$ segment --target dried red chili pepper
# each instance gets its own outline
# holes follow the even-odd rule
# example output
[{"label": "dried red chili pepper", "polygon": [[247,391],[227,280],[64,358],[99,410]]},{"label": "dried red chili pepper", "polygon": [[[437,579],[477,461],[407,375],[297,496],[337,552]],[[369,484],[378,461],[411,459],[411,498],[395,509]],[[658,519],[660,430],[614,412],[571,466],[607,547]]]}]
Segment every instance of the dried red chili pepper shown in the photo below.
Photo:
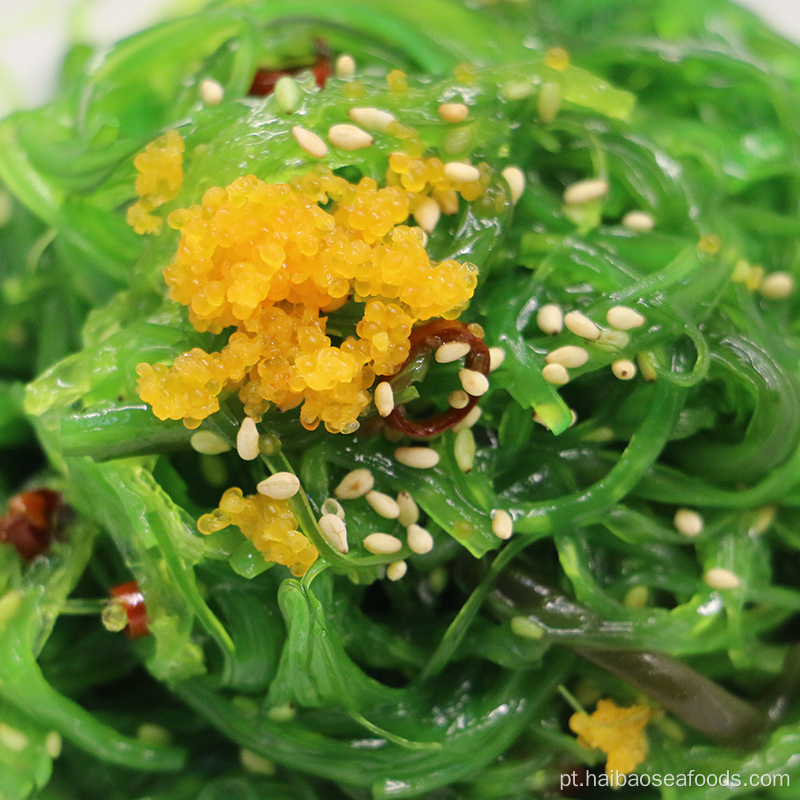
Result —
[{"label": "dried red chili pepper", "polygon": [[149,635],[149,619],[143,593],[140,589],[137,581],[133,580],[115,587],[110,592],[111,599],[122,605],[127,617],[128,624],[125,630],[129,638],[137,638]]},{"label": "dried red chili pepper", "polygon": [[[402,374],[403,369],[427,351],[434,351],[447,342],[464,342],[470,346],[470,350],[465,357],[465,368],[480,372],[488,377],[490,366],[490,356],[488,347],[483,340],[471,332],[465,324],[456,320],[437,319],[413,329],[411,333],[409,355],[397,374]],[[479,401],[479,396],[468,395],[468,401],[465,407],[460,409],[450,408],[438,414],[423,420],[415,421],[408,418],[403,405],[397,405],[386,418],[386,423],[393,428],[415,438],[430,438],[452,427],[467,416]],[[380,380],[392,380],[395,376],[383,376]]]},{"label": "dried red chili pepper", "polygon": [[316,54],[313,64],[306,64],[298,66],[276,69],[258,68],[248,93],[251,96],[267,96],[273,93],[277,82],[283,76],[294,76],[306,70],[311,69],[318,87],[323,90],[330,75],[331,54],[327,44],[321,40],[315,40],[315,48]]},{"label": "dried red chili pepper", "polygon": [[44,488],[22,492],[12,497],[9,503],[8,513],[0,517],[0,543],[4,542],[14,546],[22,559],[28,561],[47,551],[58,528],[58,516],[63,506],[60,493]]}]

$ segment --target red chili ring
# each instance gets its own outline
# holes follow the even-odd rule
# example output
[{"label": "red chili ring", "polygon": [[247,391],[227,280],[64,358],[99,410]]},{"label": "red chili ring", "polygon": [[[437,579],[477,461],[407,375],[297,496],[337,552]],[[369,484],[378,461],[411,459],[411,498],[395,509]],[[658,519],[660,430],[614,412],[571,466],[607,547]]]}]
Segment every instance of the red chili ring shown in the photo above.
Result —
[{"label": "red chili ring", "polygon": [[149,619],[143,593],[140,589],[137,581],[133,580],[115,587],[110,590],[111,597],[119,601],[126,613],[128,624],[125,630],[129,638],[138,638],[149,635]]},{"label": "red chili ring", "polygon": [[8,543],[14,546],[22,559],[28,561],[46,552],[58,531],[60,515],[63,507],[60,493],[44,488],[22,492],[10,498],[8,512],[0,518],[0,543]]},{"label": "red chili ring", "polygon": [[[490,367],[490,356],[488,347],[483,340],[469,331],[467,325],[456,320],[437,319],[413,329],[410,338],[410,349],[408,357],[397,374],[393,376],[383,376],[378,380],[383,381],[391,380],[401,374],[405,367],[426,351],[432,351],[449,342],[464,342],[470,345],[470,349],[465,358],[465,368],[480,372],[488,378]],[[462,409],[450,408],[436,415],[420,421],[408,420],[403,404],[396,406],[386,418],[386,423],[396,430],[415,438],[430,438],[452,427],[465,418],[478,402],[480,397],[468,394],[468,404]]]}]

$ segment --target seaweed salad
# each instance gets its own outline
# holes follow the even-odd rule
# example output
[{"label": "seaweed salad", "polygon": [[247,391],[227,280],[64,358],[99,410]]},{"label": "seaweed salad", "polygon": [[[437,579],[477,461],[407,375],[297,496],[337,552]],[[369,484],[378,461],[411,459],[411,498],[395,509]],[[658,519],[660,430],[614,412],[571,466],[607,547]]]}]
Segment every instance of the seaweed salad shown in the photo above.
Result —
[{"label": "seaweed salad", "polygon": [[152,27],[99,52],[77,45],[67,55],[54,101],[0,121],[0,799],[62,800],[280,800],[604,798],[795,798],[800,782],[800,294],[800,51],[727,0],[336,0],[226,0]]}]

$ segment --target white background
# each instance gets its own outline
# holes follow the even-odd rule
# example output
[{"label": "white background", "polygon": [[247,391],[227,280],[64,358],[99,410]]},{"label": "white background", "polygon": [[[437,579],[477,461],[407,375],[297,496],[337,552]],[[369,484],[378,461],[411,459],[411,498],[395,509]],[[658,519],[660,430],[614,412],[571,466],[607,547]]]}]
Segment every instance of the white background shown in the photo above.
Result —
[{"label": "white background", "polygon": [[[168,11],[189,10],[202,4],[202,0],[0,0],[0,118],[13,108],[36,106],[45,101],[54,86],[60,59],[70,41],[82,40],[97,44],[108,44],[155,21]],[[785,36],[800,39],[800,0],[740,0],[740,4],[757,11]]]}]

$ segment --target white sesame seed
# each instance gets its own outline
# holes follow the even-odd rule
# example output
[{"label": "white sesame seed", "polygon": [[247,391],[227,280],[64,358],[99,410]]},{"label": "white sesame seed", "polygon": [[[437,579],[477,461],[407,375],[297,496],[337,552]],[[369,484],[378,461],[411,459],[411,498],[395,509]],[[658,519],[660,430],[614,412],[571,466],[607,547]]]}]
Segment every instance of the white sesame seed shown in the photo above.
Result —
[{"label": "white sesame seed", "polygon": [[786,272],[778,271],[769,274],[765,276],[759,287],[759,292],[765,299],[772,300],[781,300],[790,296],[793,292],[795,288],[795,281],[792,275]]},{"label": "white sesame seed", "polygon": [[432,233],[437,225],[441,215],[441,210],[436,200],[430,197],[426,197],[418,204],[413,213],[413,217],[419,227],[426,233]]},{"label": "white sesame seed", "polygon": [[505,540],[510,538],[513,533],[513,521],[508,512],[502,509],[497,509],[492,514],[492,532],[499,538]]},{"label": "white sesame seed", "polygon": [[473,427],[479,420],[482,414],[482,409],[477,405],[470,410],[464,418],[452,426],[451,430],[456,433],[460,432],[462,430]]},{"label": "white sesame seed", "polygon": [[6,723],[0,721],[0,742],[8,748],[16,752],[20,752],[26,749],[29,743],[28,737],[21,731],[12,727]]},{"label": "white sesame seed", "polygon": [[602,198],[609,192],[609,185],[607,181],[603,179],[586,179],[573,183],[564,190],[563,197],[565,204],[574,206],[577,205],[583,205]]},{"label": "white sesame seed", "polygon": [[541,625],[527,617],[520,615],[512,618],[510,622],[511,629],[514,634],[522,638],[526,638],[536,640],[542,639],[546,631]]},{"label": "white sesame seed", "polygon": [[438,114],[443,121],[450,123],[459,123],[464,121],[468,114],[469,109],[464,103],[444,103],[438,107]]},{"label": "white sesame seed", "polygon": [[727,569],[719,567],[714,567],[705,572],[703,579],[708,586],[712,588],[721,590],[738,588],[741,584],[740,578],[734,573]]},{"label": "white sesame seed", "polygon": [[274,499],[283,500],[288,499],[296,495],[300,488],[300,482],[298,477],[294,474],[290,472],[278,472],[262,481],[257,484],[257,490],[260,494]]},{"label": "white sesame seed", "polygon": [[428,447],[415,446],[397,448],[394,454],[397,461],[402,464],[411,468],[424,469],[435,467],[439,463],[440,457],[438,452]]},{"label": "white sesame seed", "polygon": [[374,479],[372,474],[367,468],[360,468],[347,473],[333,492],[337,499],[355,499],[364,495],[374,487]]},{"label": "white sesame seed", "polygon": [[242,422],[239,429],[236,442],[238,455],[244,460],[251,461],[257,458],[259,454],[259,435],[255,421],[250,417],[246,416]]},{"label": "white sesame seed", "polygon": [[563,385],[569,382],[569,376],[566,368],[562,365],[553,363],[555,364],[547,364],[542,371],[542,376],[546,381],[555,385]]},{"label": "white sesame seed", "polygon": [[600,335],[600,331],[597,325],[589,318],[580,312],[576,311],[571,311],[564,316],[564,325],[573,333],[585,339],[594,341],[598,339]]},{"label": "white sesame seed", "polygon": [[519,167],[513,166],[509,166],[502,170],[502,175],[508,184],[511,195],[512,204],[516,205],[522,195],[526,182],[525,175]]},{"label": "white sesame seed", "polygon": [[650,213],[639,210],[634,210],[626,213],[621,220],[623,226],[637,232],[650,232],[655,226],[655,219]]},{"label": "white sesame seed", "polygon": [[398,522],[406,528],[418,522],[419,517],[419,509],[416,503],[410,493],[406,491],[403,491],[398,494],[397,501],[400,512],[398,518]]},{"label": "white sesame seed", "polygon": [[419,554],[424,554],[429,552],[433,549],[434,543],[433,538],[428,530],[416,524],[410,524],[407,529],[407,543],[412,552]]},{"label": "white sesame seed", "polygon": [[624,306],[614,306],[607,311],[606,318],[607,322],[615,329],[625,331],[640,327],[645,324],[646,318],[634,309]]},{"label": "white sesame seed", "polygon": [[489,347],[490,365],[489,371],[492,372],[499,368],[504,362],[506,355],[504,350],[500,347]]},{"label": "white sesame seed", "polygon": [[344,521],[336,514],[324,514],[319,521],[320,531],[327,542],[333,547],[345,554],[348,552],[347,529]]},{"label": "white sesame seed", "polygon": [[682,508],[677,510],[674,516],[673,521],[674,526],[678,532],[687,537],[693,537],[699,535],[704,530],[704,519],[697,511],[686,508]]},{"label": "white sesame seed", "polygon": [[448,162],[444,167],[444,173],[449,179],[457,183],[464,183],[478,181],[480,178],[480,172],[477,167],[463,162]]},{"label": "white sesame seed", "polygon": [[291,76],[285,75],[278,79],[275,84],[274,91],[275,99],[282,111],[288,114],[292,114],[300,107],[302,95],[298,84]]},{"label": "white sesame seed", "polygon": [[386,417],[391,414],[395,406],[393,390],[391,384],[387,381],[382,381],[376,387],[374,395],[374,400],[377,411],[381,417]]},{"label": "white sesame seed", "polygon": [[630,335],[626,332],[609,328],[601,331],[600,335],[597,341],[600,344],[606,344],[619,349],[625,349],[628,345],[630,341]]},{"label": "white sesame seed", "polygon": [[224,98],[224,87],[218,81],[206,78],[202,80],[200,84],[200,96],[204,105],[209,106],[216,106],[220,104]]},{"label": "white sesame seed", "polygon": [[336,499],[332,498],[326,498],[321,505],[321,511],[322,515],[333,514],[344,520],[346,516],[344,509]]},{"label": "white sesame seed", "polygon": [[273,776],[276,772],[276,766],[272,761],[250,750],[242,748],[239,753],[240,763],[245,771],[254,775]]},{"label": "white sesame seed", "polygon": [[349,79],[354,76],[356,68],[356,63],[353,57],[348,54],[342,54],[336,59],[334,70],[336,77],[340,79]]},{"label": "white sesame seed", "polygon": [[556,335],[562,331],[564,322],[564,316],[561,307],[555,304],[546,304],[538,310],[536,319],[538,327],[545,333],[549,335]]},{"label": "white sesame seed", "polygon": [[467,428],[458,432],[455,439],[454,446],[454,457],[459,470],[464,473],[470,472],[473,469],[476,452],[476,443],[473,435],[471,429]]},{"label": "white sesame seed", "polygon": [[459,409],[465,408],[469,402],[469,395],[464,390],[460,389],[452,392],[448,397],[448,403],[452,408]]},{"label": "white sesame seed", "polygon": [[51,759],[55,759],[59,757],[62,751],[63,741],[61,734],[57,731],[53,730],[46,735],[44,743],[46,753]]},{"label": "white sesame seed", "polygon": [[626,608],[644,608],[647,604],[649,597],[649,592],[648,587],[642,585],[638,585],[632,587],[626,594],[623,602]]},{"label": "white sesame seed", "polygon": [[358,124],[369,130],[373,130],[381,132],[385,131],[392,122],[396,121],[395,116],[387,111],[372,107],[356,107],[349,110],[348,115],[353,122]]},{"label": "white sesame seed", "polygon": [[621,380],[632,380],[635,376],[637,371],[635,363],[628,359],[619,359],[612,363],[611,368],[614,376]]},{"label": "white sesame seed", "polygon": [[386,571],[386,575],[387,579],[393,582],[401,579],[406,575],[408,567],[406,562],[401,560],[402,561],[393,562],[388,565]]},{"label": "white sesame seed", "polygon": [[196,452],[207,455],[215,455],[227,452],[231,450],[230,445],[212,431],[201,430],[195,432],[190,439],[190,445]]},{"label": "white sesame seed", "polygon": [[555,119],[560,108],[562,97],[562,92],[560,84],[555,81],[547,81],[542,85],[537,102],[537,108],[540,119],[546,124],[551,124]]},{"label": "white sesame seed", "polygon": [[396,553],[402,548],[402,541],[393,535],[382,533],[373,533],[364,538],[363,544],[366,550],[374,554],[382,555]]},{"label": "white sesame seed", "polygon": [[397,519],[400,512],[399,506],[395,499],[383,493],[371,489],[365,496],[366,501],[379,515],[387,519]]},{"label": "white sesame seed", "polygon": [[470,352],[471,347],[467,342],[451,341],[440,346],[435,353],[435,360],[439,363],[448,363],[453,362],[462,358]]},{"label": "white sesame seed", "polygon": [[328,148],[324,141],[315,133],[307,129],[300,126],[293,126],[291,130],[291,134],[302,149],[309,154],[317,158],[322,158],[326,156],[328,152]]},{"label": "white sesame seed", "polygon": [[345,123],[333,125],[329,128],[328,135],[328,139],[333,146],[341,150],[350,151],[366,148],[372,145],[374,141],[373,137],[368,133],[362,129],[354,125]]},{"label": "white sesame seed", "polygon": [[488,379],[482,372],[465,368],[459,370],[458,376],[463,388],[468,394],[474,397],[481,396],[487,392],[489,388],[489,383]]},{"label": "white sesame seed", "polygon": [[559,364],[567,368],[575,368],[585,365],[589,359],[589,352],[584,348],[579,346],[567,345],[556,349],[546,354],[545,361],[549,364]]}]

